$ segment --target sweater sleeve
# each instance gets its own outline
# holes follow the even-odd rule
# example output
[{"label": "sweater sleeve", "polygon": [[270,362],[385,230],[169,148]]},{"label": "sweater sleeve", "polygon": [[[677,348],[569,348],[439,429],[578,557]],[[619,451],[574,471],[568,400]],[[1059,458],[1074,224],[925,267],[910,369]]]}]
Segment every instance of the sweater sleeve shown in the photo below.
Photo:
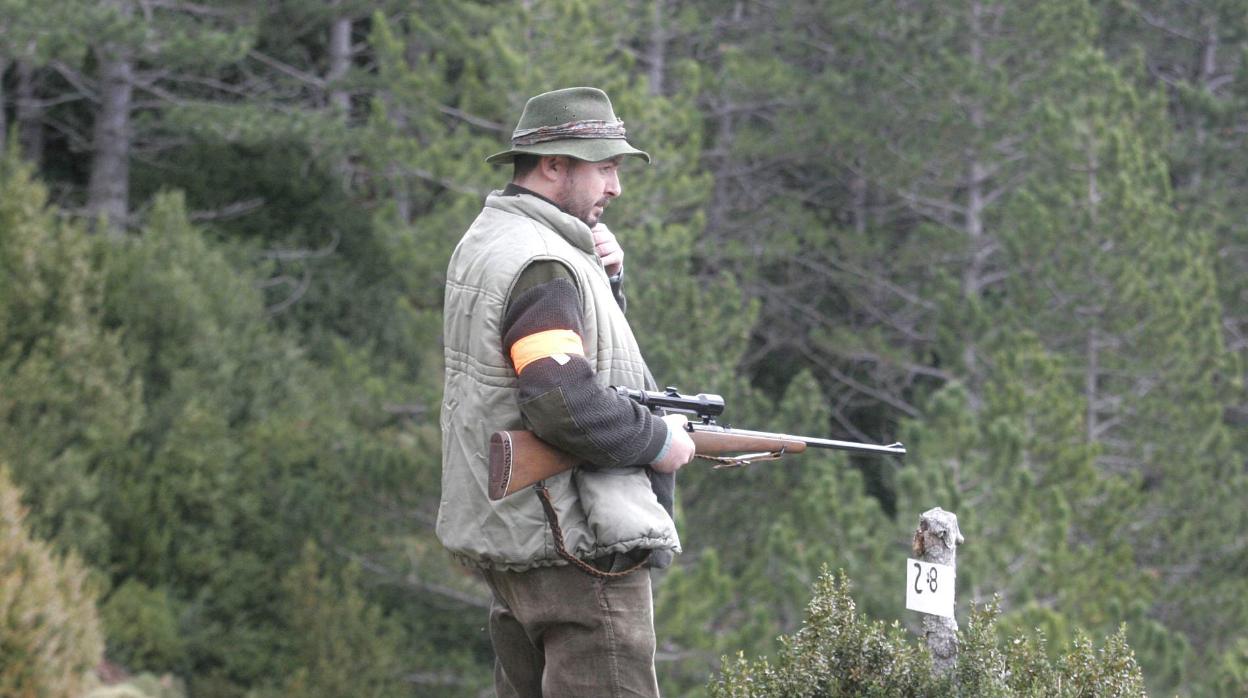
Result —
[{"label": "sweater sleeve", "polygon": [[624,273],[622,269],[614,276],[609,277],[610,285],[613,295],[622,312],[627,312],[627,301],[623,287],[623,281]]},{"label": "sweater sleeve", "polygon": [[501,330],[504,352],[510,357],[518,375],[520,410],[530,429],[546,442],[576,455],[591,465],[605,467],[652,464],[668,441],[667,424],[636,403],[597,383],[591,366],[585,358],[581,338],[583,329],[580,298],[571,271],[557,261],[539,261],[528,266],[522,273],[509,298]]}]

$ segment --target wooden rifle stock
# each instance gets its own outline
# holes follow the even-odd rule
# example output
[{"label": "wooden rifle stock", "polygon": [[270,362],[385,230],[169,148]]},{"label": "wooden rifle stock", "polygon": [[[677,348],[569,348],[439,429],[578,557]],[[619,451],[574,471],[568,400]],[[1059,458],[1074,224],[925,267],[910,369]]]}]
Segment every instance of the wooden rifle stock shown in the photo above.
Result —
[{"label": "wooden rifle stock", "polygon": [[[492,434],[490,446],[488,494],[491,500],[497,500],[545,479],[571,469],[581,463],[580,459],[545,442],[529,431],[500,431]],[[806,450],[808,444],[800,438],[777,434],[741,433],[718,427],[701,430],[702,425],[691,424],[691,436],[699,456],[721,456],[752,451],[767,452],[800,453]]]},{"label": "wooden rifle stock", "polygon": [[548,444],[529,431],[496,431],[491,437],[489,455],[489,470],[488,497],[495,501],[537,482],[573,468],[581,461],[577,457]]}]

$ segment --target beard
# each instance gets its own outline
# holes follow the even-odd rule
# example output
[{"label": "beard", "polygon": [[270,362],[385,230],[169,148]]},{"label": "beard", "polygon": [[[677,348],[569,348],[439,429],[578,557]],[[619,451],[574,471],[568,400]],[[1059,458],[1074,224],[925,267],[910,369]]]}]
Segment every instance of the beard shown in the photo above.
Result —
[{"label": "beard", "polygon": [[555,201],[565,212],[577,218],[592,228],[598,223],[609,201],[608,197],[596,197],[579,189],[577,178],[570,173],[559,189],[558,196]]}]

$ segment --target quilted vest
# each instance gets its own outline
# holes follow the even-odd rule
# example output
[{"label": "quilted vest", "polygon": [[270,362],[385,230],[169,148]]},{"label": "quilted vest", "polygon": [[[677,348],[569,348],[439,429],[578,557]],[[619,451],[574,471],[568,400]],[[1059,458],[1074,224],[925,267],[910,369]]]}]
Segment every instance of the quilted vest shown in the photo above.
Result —
[{"label": "quilted vest", "polygon": [[[631,330],[612,293],[587,225],[547,202],[530,195],[504,196],[494,191],[452,255],[447,274],[444,311],[445,381],[441,413],[443,472],[436,531],[442,543],[463,562],[480,567],[511,570],[568,564],[558,556],[539,498],[532,490],[521,491],[496,502],[487,498],[489,438],[495,430],[525,429],[519,409],[516,375],[502,347],[501,324],[511,290],[525,266],[537,260],[558,260],[573,272],[582,301],[584,353],[600,384],[652,389],[654,385]],[[583,560],[636,549],[681,550],[674,522],[655,497],[645,468],[631,466],[608,469],[577,468],[545,480],[570,552]]]}]

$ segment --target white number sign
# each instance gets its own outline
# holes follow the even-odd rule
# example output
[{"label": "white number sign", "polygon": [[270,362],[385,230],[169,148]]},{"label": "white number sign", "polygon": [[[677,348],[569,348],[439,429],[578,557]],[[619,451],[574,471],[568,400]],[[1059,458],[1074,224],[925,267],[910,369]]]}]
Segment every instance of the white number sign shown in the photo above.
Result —
[{"label": "white number sign", "polygon": [[954,618],[954,601],[955,571],[952,567],[907,558],[906,609],[949,618]]}]

